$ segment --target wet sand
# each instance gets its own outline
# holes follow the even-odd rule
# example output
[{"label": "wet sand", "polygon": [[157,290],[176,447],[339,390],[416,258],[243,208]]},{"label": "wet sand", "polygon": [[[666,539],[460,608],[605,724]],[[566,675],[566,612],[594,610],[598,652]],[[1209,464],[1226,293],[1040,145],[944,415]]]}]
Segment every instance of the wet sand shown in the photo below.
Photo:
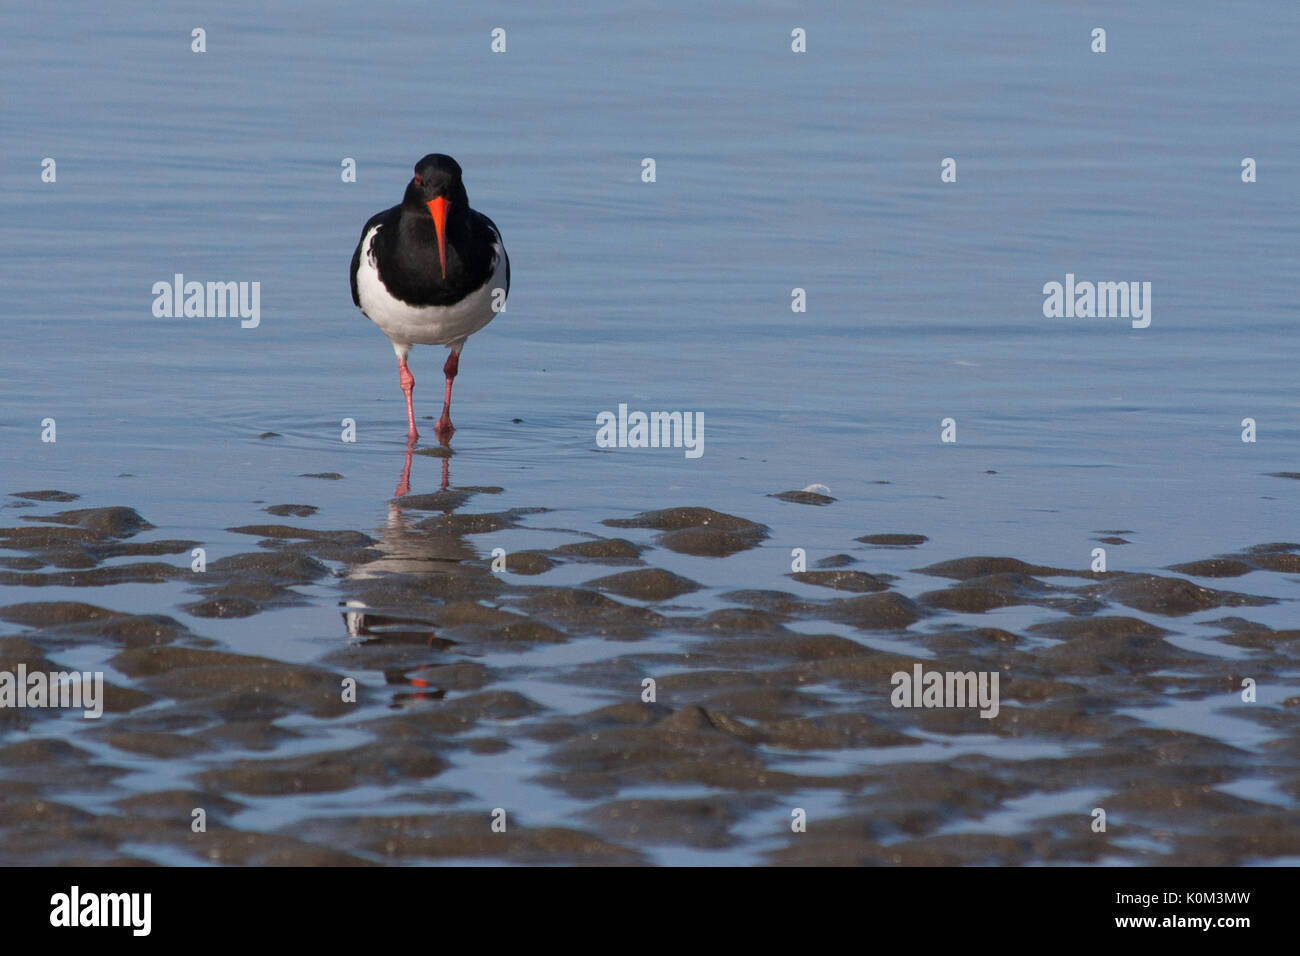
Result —
[{"label": "wet sand", "polygon": [[[949,557],[929,553],[925,533],[878,529],[825,544],[833,552],[802,569],[710,588],[680,572],[672,556],[707,557],[723,570],[735,554],[771,546],[772,529],[739,516],[686,505],[609,518],[607,537],[568,531],[569,542],[493,556],[474,537],[504,530],[555,540],[545,508],[492,509],[499,488],[455,488],[393,501],[385,526],[369,531],[296,526],[322,506],[294,501],[249,507],[248,550],[191,568],[193,542],[172,537],[131,506],[78,507],[75,493],[51,490],[13,494],[0,540],[0,671],[104,670],[104,716],[97,721],[54,709],[0,709],[0,861],[6,864],[232,863],[261,864],[745,862],[779,864],[1236,864],[1300,858],[1300,628],[1271,629],[1250,616],[1279,599],[1251,591],[1264,576],[1300,573],[1300,544],[1274,541],[1231,554],[1193,556],[1161,575],[1043,567],[1004,555]],[[279,660],[270,628],[257,655],[239,652],[204,634],[204,620],[237,619],[256,631],[263,614],[337,602],[340,618],[313,662]],[[969,708],[897,708],[891,702],[891,676],[920,665],[939,671],[998,672],[1001,707],[992,720]],[[114,587],[179,582],[188,600],[150,615],[114,611]],[[882,548],[915,555],[916,588],[872,567]],[[791,508],[836,506],[794,491],[778,494]],[[84,591],[81,601],[42,599],[43,587]],[[1256,681],[1259,700],[1242,702],[1243,678]],[[1093,832],[1094,809],[1106,810],[1106,832]],[[192,831],[194,809],[206,813],[206,832]]]}]

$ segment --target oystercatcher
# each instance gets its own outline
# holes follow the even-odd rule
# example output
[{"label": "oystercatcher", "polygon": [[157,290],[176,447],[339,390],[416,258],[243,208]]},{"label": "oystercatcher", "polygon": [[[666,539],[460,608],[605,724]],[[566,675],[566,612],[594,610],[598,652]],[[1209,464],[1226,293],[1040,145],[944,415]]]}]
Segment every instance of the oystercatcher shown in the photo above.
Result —
[{"label": "oystercatcher", "polygon": [[458,370],[458,357],[468,337],[488,324],[504,304],[510,281],[510,266],[498,228],[488,217],[470,208],[459,164],[447,154],[428,154],[417,163],[401,203],[372,217],[366,224],[351,263],[351,287],[354,304],[390,339],[399,362],[399,380],[406,399],[409,442],[418,438],[413,409],[413,377],[405,361],[412,345],[445,345],[451,350],[443,369],[446,377],[444,404],[434,432],[444,444],[454,431],[449,412],[452,384]]}]

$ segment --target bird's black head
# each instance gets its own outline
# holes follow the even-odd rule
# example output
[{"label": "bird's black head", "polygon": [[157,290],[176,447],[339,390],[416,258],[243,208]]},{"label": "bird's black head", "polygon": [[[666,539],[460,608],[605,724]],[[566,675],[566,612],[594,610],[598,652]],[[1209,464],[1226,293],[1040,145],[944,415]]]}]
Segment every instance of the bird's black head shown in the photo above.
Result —
[{"label": "bird's black head", "polygon": [[451,203],[467,207],[461,167],[452,157],[442,154],[430,154],[423,157],[414,167],[414,175],[408,187],[408,198],[413,198],[424,204],[440,197]]},{"label": "bird's black head", "polygon": [[448,221],[458,222],[468,215],[469,208],[467,196],[462,180],[461,166],[452,158],[444,154],[428,154],[415,165],[415,175],[407,187],[403,204],[427,209],[434,224],[443,278],[446,279],[446,234]]}]

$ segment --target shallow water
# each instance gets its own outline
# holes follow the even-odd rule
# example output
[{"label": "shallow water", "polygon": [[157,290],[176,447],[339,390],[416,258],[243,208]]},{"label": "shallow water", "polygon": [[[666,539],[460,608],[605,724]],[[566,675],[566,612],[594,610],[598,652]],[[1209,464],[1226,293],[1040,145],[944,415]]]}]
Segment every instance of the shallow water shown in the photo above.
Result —
[{"label": "shallow water", "polygon": [[[393,203],[423,152],[448,151],[464,165],[471,201],[501,226],[514,270],[508,309],[467,345],[456,384],[450,487],[501,487],[456,509],[456,514],[545,507],[496,530],[437,540],[457,560],[483,568],[492,548],[549,550],[591,536],[624,536],[651,548],[641,558],[703,587],[652,606],[670,620],[620,641],[577,619],[558,641],[512,641],[423,620],[454,647],[351,645],[338,611],[368,557],[319,555],[334,575],[289,585],[300,598],[239,618],[196,617],[182,606],[204,599],[190,578],[102,586],[0,584],[0,605],[77,600],[131,614],[165,614],[218,650],[354,675],[369,694],[354,713],[311,717],[290,736],[296,697],[253,736],[145,756],[113,745],[112,722],[149,723],[133,710],[83,724],[67,716],[4,729],[0,748],[32,737],[73,743],[90,755],[65,758],[130,772],[58,793],[59,804],[97,814],[125,799],[200,788],[196,775],[247,757],[281,757],[364,745],[395,701],[410,715],[471,699],[490,745],[431,730],[445,769],[313,795],[242,795],[227,824],[386,858],[356,836],[304,824],[313,817],[509,808],[531,827],[565,827],[609,842],[591,859],[664,863],[841,860],[829,845],[774,835],[796,789],[812,820],[877,820],[872,846],[959,833],[1022,837],[1029,850],[925,848],[945,861],[1263,861],[1297,851],[1249,844],[1250,820],[1297,829],[1294,637],[1241,646],[1216,621],[1236,616],[1283,633],[1300,625],[1300,574],[1266,570],[1196,583],[1278,602],[1162,615],[1106,599],[1092,614],[1128,616],[1169,630],[1160,646],[1206,657],[1108,689],[1081,665],[1036,658],[1059,643],[1029,628],[1071,613],[1034,604],[944,612],[901,628],[867,629],[818,613],[781,615],[785,635],[836,635],[871,653],[998,666],[994,648],[955,650],[935,636],[945,628],[999,628],[1018,636],[1019,667],[1084,683],[1106,732],[1008,734],[898,719],[926,743],[746,752],[775,771],[843,778],[833,787],[763,789],[691,774],[619,781],[617,799],[702,800],[701,808],[655,812],[656,839],[609,822],[611,793],[572,792],[567,778],[556,721],[634,699],[640,676],[681,675],[720,661],[738,679],[788,665],[777,648],[724,654],[691,623],[738,602],[736,589],[777,589],[810,601],[852,596],[788,578],[793,547],[815,561],[845,551],[910,599],[950,584],[916,569],[968,555],[1003,555],[1080,575],[1039,581],[1086,589],[1093,548],[1106,546],[1109,570],[1171,576],[1166,566],[1300,538],[1296,450],[1296,63],[1300,13],[1274,5],[1183,4],[1176,13],[1109,5],[1082,13],[1023,2],[995,12],[927,4],[811,17],[778,5],[638,5],[595,22],[560,5],[488,8],[471,24],[423,30],[425,5],[403,4],[363,22],[343,3],[303,16],[248,4],[125,11],[72,3],[53,11],[3,10],[3,138],[0,297],[0,493],[57,488],[80,496],[66,505],[7,497],[0,527],[75,507],[129,506],[155,526],[130,541],[180,540],[204,546],[209,563],[254,550],[259,538],[229,529],[261,523],[359,531],[425,571],[431,543],[388,503],[405,465],[403,407],[389,344],[350,304],[346,268],[365,218]],[[907,823],[864,796],[898,760],[917,766],[889,790],[934,796],[932,773],[966,774],[978,790],[1003,773],[960,761],[1068,763],[1097,748],[1116,769],[1145,746],[1125,737],[1125,720],[1249,754],[1230,776],[1131,779],[1119,770],[1002,794]],[[1242,812],[1203,794],[1184,844],[1118,836],[1099,858],[1049,827],[1074,793],[1085,828],[1095,799],[1146,783],[1257,801]],[[705,506],[770,528],[762,543],[725,558],[684,555],[602,521],[680,505]],[[699,689],[660,704],[757,721],[859,711],[889,723],[888,684],[840,677],[807,688],[817,701],[738,702]],[[594,418],[618,406],[703,412],[706,452],[596,448]],[[1152,282],[1152,323],[1043,317],[1043,284],[1066,277]],[[153,282],[187,279],[261,282],[261,323],[153,317]],[[114,668],[119,641],[3,622],[62,666],[101,670],[123,688],[148,682]],[[212,854],[129,828],[106,847],[73,826],[63,859],[213,860]],[[563,560],[540,577],[503,575],[503,591],[465,598],[507,607],[523,587],[571,588],[626,568]],[[488,669],[487,683],[408,700],[413,669],[464,659]],[[542,841],[517,855],[451,844],[398,849],[399,860],[584,858]],[[415,350],[417,415],[436,416],[442,350]],[[15,799],[51,798],[53,785],[9,763],[0,766]],[[475,695],[502,691],[534,702],[537,712],[499,717]],[[415,455],[410,491],[437,491],[444,460]],[[883,531],[926,535],[918,548],[873,548],[854,539]],[[816,483],[837,500],[819,508],[768,497]],[[1259,703],[1243,706],[1227,681],[1260,668]],[[1237,822],[1237,848],[1207,845],[1221,811]],[[182,551],[155,557],[99,557],[99,568],[150,560],[188,567]],[[271,517],[260,509],[289,502],[319,507],[312,517]],[[153,687],[151,707],[167,712],[182,691]],[[789,52],[791,27],[808,29],[809,53]],[[507,53],[489,52],[490,26],[508,29]],[[1108,53],[1088,52],[1094,25],[1108,28]],[[939,183],[939,161],[957,159],[958,183]],[[192,27],[207,29],[208,53],[189,52]],[[1243,156],[1259,161],[1259,182],[1240,182]],[[232,718],[207,699],[181,711]],[[340,182],[342,158],[357,159],[358,182]],[[940,442],[940,420],[956,419],[957,443]],[[808,312],[790,312],[792,288],[806,289]],[[39,181],[45,156],[57,159],[57,183]],[[640,182],[642,158],[656,158],[657,182]],[[39,441],[44,418],[57,420],[57,443]],[[1258,442],[1240,441],[1244,417],[1258,422]],[[340,441],[342,419],[356,420],[357,442]],[[191,713],[177,734],[207,726]]]}]

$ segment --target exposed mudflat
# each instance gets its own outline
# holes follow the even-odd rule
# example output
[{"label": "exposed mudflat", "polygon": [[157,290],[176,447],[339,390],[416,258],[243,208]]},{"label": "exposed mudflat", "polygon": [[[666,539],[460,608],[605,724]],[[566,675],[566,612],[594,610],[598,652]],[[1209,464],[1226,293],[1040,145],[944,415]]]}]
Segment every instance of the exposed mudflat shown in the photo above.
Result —
[{"label": "exposed mudflat", "polygon": [[[131,863],[360,864],[481,860],[502,863],[746,862],[788,864],[1252,863],[1300,857],[1300,626],[1277,628],[1252,619],[1252,612],[1295,600],[1276,597],[1278,577],[1300,573],[1300,543],[1269,542],[1228,554],[1194,555],[1162,574],[1037,566],[1011,555],[939,556],[922,532],[873,532],[829,542],[798,570],[771,526],[709,509],[684,505],[607,518],[608,537],[564,530],[543,507],[493,508],[496,487],[458,488],[395,499],[380,529],[329,529],[327,507],[300,503],[249,505],[249,522],[226,530],[248,538],[248,549],[194,566],[191,542],[150,523],[147,507],[77,507],[77,494],[54,489],[15,493],[0,542],[0,672],[103,671],[103,717],[49,708],[0,708],[0,863],[13,864]],[[998,673],[1001,700],[991,719],[968,707],[893,707],[891,675],[924,670]],[[276,632],[295,612],[337,606],[334,627],[313,635],[314,659],[280,657]],[[157,613],[122,613],[114,600],[123,587],[156,587]],[[768,548],[770,574],[728,569],[737,554]],[[881,551],[907,553],[913,573],[889,574],[874,566]],[[225,618],[257,639],[216,639],[204,630]],[[474,538],[505,531],[518,546],[496,556]],[[691,576],[679,556],[707,560],[708,584]],[[790,493],[788,506],[840,507]],[[1106,812],[1106,832],[1092,829],[1098,807]],[[1245,680],[1254,681],[1256,701],[1242,701]]]}]

